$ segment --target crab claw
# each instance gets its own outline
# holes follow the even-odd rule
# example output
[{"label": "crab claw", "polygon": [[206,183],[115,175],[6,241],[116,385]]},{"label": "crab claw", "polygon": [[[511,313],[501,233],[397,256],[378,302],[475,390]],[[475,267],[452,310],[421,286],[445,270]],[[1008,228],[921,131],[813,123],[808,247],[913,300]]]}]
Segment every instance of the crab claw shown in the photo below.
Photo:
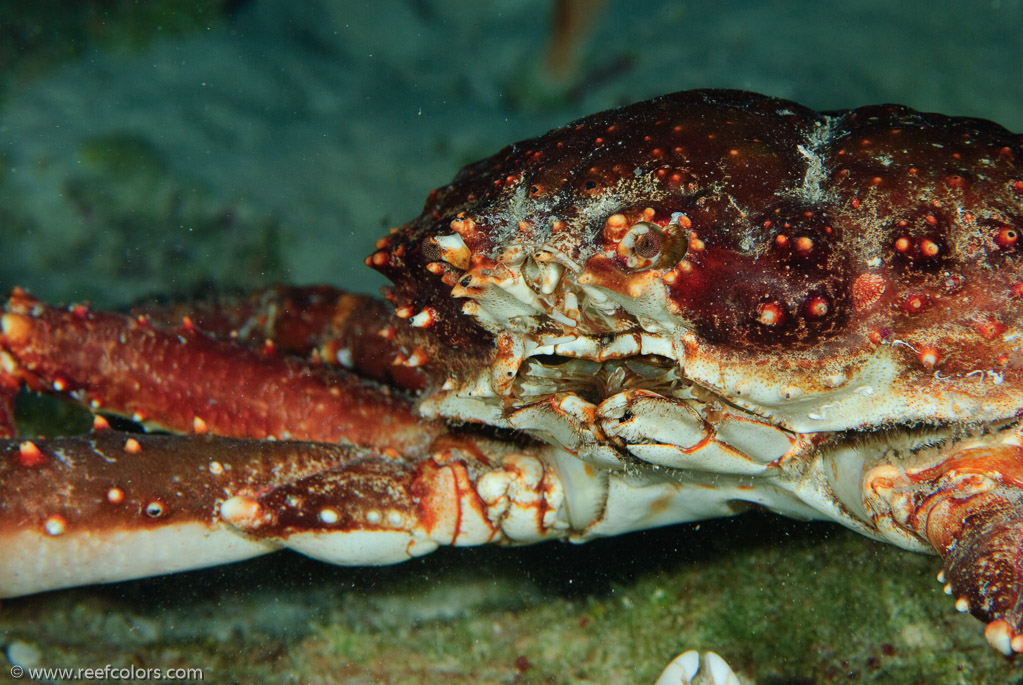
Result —
[{"label": "crab claw", "polygon": [[660,675],[655,685],[740,685],[739,679],[725,661],[720,656],[713,652],[707,652],[703,654],[701,666],[701,655],[696,650],[689,650],[679,655],[672,660]]},{"label": "crab claw", "polygon": [[1014,433],[998,440],[993,436],[962,446],[942,456],[937,465],[924,469],[900,468],[890,465],[877,466],[865,476],[867,508],[875,512],[875,521],[882,530],[898,527],[928,541],[944,560],[944,570],[937,576],[946,593],[954,597],[957,610],[970,613],[986,623],[985,637],[993,647],[1007,656],[1023,652],[1023,449]]},{"label": "crab claw", "polygon": [[1017,506],[974,514],[967,513],[957,538],[947,550],[942,578],[946,583],[946,591],[956,598],[956,609],[968,612],[986,622],[985,637],[992,646],[1007,656],[1023,652],[1023,562],[1021,555],[1023,547],[1023,508]]}]

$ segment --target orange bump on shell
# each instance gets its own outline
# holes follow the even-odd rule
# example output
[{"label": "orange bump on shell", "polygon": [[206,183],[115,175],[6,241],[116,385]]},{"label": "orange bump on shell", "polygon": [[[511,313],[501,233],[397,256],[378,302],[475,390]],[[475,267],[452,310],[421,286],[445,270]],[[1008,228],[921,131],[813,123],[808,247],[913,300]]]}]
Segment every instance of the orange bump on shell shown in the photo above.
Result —
[{"label": "orange bump on shell", "polygon": [[124,449],[126,453],[133,454],[137,454],[141,452],[141,446],[139,442],[134,438],[128,438],[125,442]]},{"label": "orange bump on shell", "polygon": [[897,239],[894,244],[895,249],[900,252],[905,252],[909,250],[911,244],[909,239],[903,236]]},{"label": "orange bump on shell", "polygon": [[929,239],[925,238],[920,241],[919,247],[922,255],[926,257],[933,257],[939,254],[940,249],[937,243]]},{"label": "orange bump on shell", "polygon": [[627,223],[627,219],[624,214],[617,213],[608,217],[606,221],[606,226],[613,228],[621,228],[625,227]]},{"label": "orange bump on shell", "polygon": [[993,317],[987,317],[973,322],[973,328],[979,335],[987,340],[993,340],[1002,334],[1006,329],[1005,325]]},{"label": "orange bump on shell", "polygon": [[411,368],[415,368],[425,365],[429,360],[429,356],[427,352],[421,348],[416,347],[408,357],[401,361],[401,365]]},{"label": "orange bump on shell", "polygon": [[761,305],[759,309],[757,321],[764,325],[771,326],[776,325],[782,319],[782,312],[780,307],[774,302],[769,302]]},{"label": "orange bump on shell", "polygon": [[908,313],[914,314],[923,310],[927,303],[927,299],[925,296],[917,294],[907,295],[902,304],[902,309]]},{"label": "orange bump on shell", "polygon": [[123,502],[124,498],[124,491],[117,487],[113,487],[108,490],[106,496],[107,501],[113,504],[119,504]]},{"label": "orange bump on shell", "polygon": [[925,368],[932,368],[940,362],[941,356],[938,350],[935,347],[926,345],[921,347],[917,355],[920,362]]},{"label": "orange bump on shell", "polygon": [[824,298],[820,297],[815,297],[808,303],[807,310],[808,314],[813,317],[823,317],[828,313],[829,309],[828,301]]},{"label": "orange bump on shell", "polygon": [[193,419],[193,431],[198,434],[203,434],[208,433],[209,429],[207,423],[201,418],[196,415]]},{"label": "orange bump on shell", "polygon": [[995,242],[999,247],[1006,248],[1011,247],[1017,243],[1019,237],[1019,233],[1016,229],[1009,227],[1002,227],[994,238]]},{"label": "orange bump on shell", "polygon": [[30,441],[24,441],[19,444],[18,463],[25,467],[33,468],[43,465],[47,461],[45,456],[34,442]]},{"label": "orange bump on shell", "polygon": [[109,422],[103,416],[99,415],[95,415],[93,418],[93,431],[99,431],[108,430],[110,427]]}]

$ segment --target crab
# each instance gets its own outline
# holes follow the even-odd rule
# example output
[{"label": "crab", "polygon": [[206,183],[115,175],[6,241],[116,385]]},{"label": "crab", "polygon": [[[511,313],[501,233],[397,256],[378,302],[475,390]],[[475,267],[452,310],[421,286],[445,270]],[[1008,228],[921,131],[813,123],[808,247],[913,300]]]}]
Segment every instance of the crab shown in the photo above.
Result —
[{"label": "crab", "polygon": [[[217,565],[286,548],[338,565],[390,564],[428,553],[441,545],[522,544],[555,539],[576,542],[763,507],[793,517],[833,520],[870,537],[944,558],[940,579],[954,603],[986,622],[985,638],[1006,656],[1023,651],[1023,346],[1023,138],[987,121],[923,113],[892,104],[821,114],[792,102],[740,91],[706,90],[677,93],[584,118],[463,168],[450,184],[431,192],[421,216],[381,239],[366,263],[391,279],[386,302],[321,286],[277,286],[249,296],[140,307],[129,315],[46,305],[18,288],[10,294],[0,326],[0,597]],[[24,389],[69,397],[95,411],[94,430],[86,435],[29,439],[16,433],[15,398]],[[131,418],[126,431],[109,427],[113,416]]]}]

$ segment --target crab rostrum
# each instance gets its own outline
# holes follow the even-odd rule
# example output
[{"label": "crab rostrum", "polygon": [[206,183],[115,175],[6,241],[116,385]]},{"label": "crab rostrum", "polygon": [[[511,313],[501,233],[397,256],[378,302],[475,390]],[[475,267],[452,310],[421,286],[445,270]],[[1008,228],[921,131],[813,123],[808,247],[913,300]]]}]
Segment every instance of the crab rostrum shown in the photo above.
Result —
[{"label": "crab rostrum", "polygon": [[[764,507],[792,516],[835,520],[868,536],[945,558],[941,579],[958,607],[986,621],[988,641],[1005,654],[1023,651],[1023,509],[1023,324],[1023,138],[987,121],[921,113],[893,104],[820,114],[792,102],[736,91],[692,91],[593,115],[469,166],[429,197],[421,216],[382,239],[366,262],[393,280],[386,303],[324,287],[276,288],[250,297],[142,309],[127,315],[45,306],[17,289],[7,303],[0,333],[0,430],[7,435],[0,472],[0,596],[10,596],[221,563],[284,547],[339,564],[392,563],[450,544],[521,543],[557,538],[575,541]],[[91,435],[59,439],[15,440],[13,397],[24,386],[85,402],[99,412]],[[117,414],[182,435],[123,433],[108,429],[103,414]]]}]

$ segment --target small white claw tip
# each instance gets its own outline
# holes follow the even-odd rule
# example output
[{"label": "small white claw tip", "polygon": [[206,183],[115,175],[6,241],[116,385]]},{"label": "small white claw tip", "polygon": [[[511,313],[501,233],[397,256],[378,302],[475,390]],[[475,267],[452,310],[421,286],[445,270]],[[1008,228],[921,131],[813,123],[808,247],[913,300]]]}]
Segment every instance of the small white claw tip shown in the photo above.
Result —
[{"label": "small white claw tip", "polygon": [[710,682],[714,685],[740,685],[737,677],[725,660],[713,652],[707,652],[704,656],[704,668],[709,672],[710,678]]},{"label": "small white claw tip", "polygon": [[739,679],[725,661],[720,656],[713,652],[706,652],[703,656],[701,669],[699,653],[693,649],[681,654],[671,661],[656,681],[655,685],[741,685]]},{"label": "small white claw tip", "polygon": [[699,669],[699,654],[694,650],[689,650],[675,657],[665,668],[654,685],[682,685],[690,683]]}]

